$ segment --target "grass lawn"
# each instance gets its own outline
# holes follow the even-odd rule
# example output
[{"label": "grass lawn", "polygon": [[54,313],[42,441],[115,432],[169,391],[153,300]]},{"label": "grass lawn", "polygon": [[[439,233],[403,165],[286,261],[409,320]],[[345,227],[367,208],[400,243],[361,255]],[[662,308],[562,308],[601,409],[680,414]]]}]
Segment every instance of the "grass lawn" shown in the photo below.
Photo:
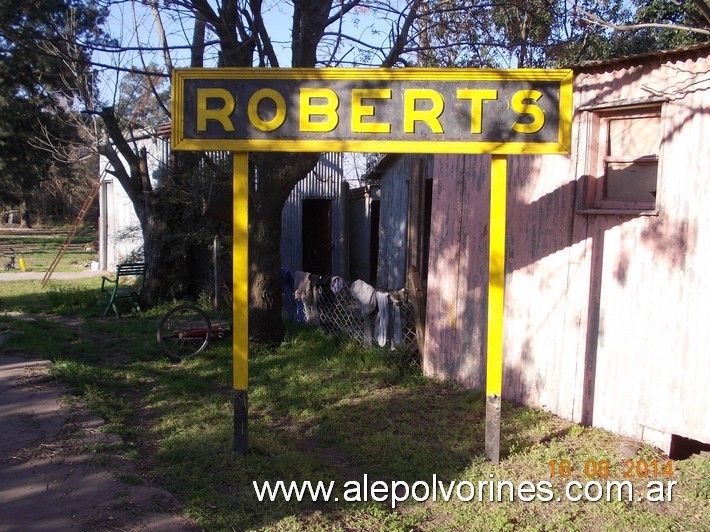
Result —
[{"label": "grass lawn", "polygon": [[[17,260],[21,256],[25,260],[27,271],[45,272],[56,258],[66,238],[67,232],[38,231],[17,229],[5,229],[0,231],[0,271],[4,271],[4,266],[9,260],[11,253],[11,247],[17,254]],[[97,247],[98,233],[84,231],[74,236],[69,247],[56,267],[55,271],[79,271],[86,270],[91,261],[98,261],[98,254]],[[19,271],[19,263],[10,271]]]},{"label": "grass lawn", "polygon": [[[632,443],[605,431],[578,426],[544,412],[503,402],[501,464],[493,467],[484,460],[485,397],[480,393],[422,377],[416,370],[401,367],[389,352],[340,343],[317,330],[292,326],[284,343],[275,347],[253,346],[250,350],[249,430],[250,454],[245,458],[232,452],[231,346],[228,341],[214,344],[196,358],[176,365],[160,354],[155,338],[156,323],[166,306],[119,320],[101,317],[95,279],[77,283],[55,283],[49,291],[36,290],[29,284],[11,282],[0,285],[0,308],[32,314],[34,322],[0,314],[0,335],[4,352],[26,353],[52,359],[56,378],[71,385],[125,442],[119,449],[93,449],[95,453],[118,452],[143,465],[139,469],[185,501],[187,514],[207,530],[706,530],[710,519],[710,459],[699,456],[671,462],[656,449]],[[281,494],[273,501],[260,501],[255,488],[280,481],[332,483],[331,501],[288,500]],[[620,500],[565,501],[565,485],[576,480],[571,496],[582,496],[585,483],[628,482]],[[374,501],[384,491],[361,491],[367,477],[368,487],[382,487],[401,496],[412,487],[414,496],[392,507],[392,497]],[[666,499],[671,481],[671,501],[638,500],[641,495],[654,497],[648,482],[660,482]],[[596,484],[588,484],[589,496],[596,498],[599,491]],[[629,486],[634,485],[633,499],[628,501]]]}]

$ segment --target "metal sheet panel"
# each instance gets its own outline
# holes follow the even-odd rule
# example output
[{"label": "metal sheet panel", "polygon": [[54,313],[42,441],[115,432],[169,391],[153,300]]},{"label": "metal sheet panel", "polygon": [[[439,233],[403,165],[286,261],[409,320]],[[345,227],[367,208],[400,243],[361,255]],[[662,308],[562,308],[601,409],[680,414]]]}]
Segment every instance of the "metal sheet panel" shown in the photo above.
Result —
[{"label": "metal sheet panel", "polygon": [[332,200],[332,241],[334,245],[331,258],[333,267],[333,274],[342,275],[345,268],[344,262],[345,252],[345,232],[342,211],[344,209],[342,195],[343,172],[342,167],[342,153],[326,153],[321,159],[314,170],[304,179],[298,183],[288,198],[282,211],[282,226],[281,247],[282,267],[295,271],[302,270],[303,260],[302,237],[303,199],[319,199]]},{"label": "metal sheet panel", "polygon": [[[579,214],[574,208],[584,197],[584,158],[594,153],[594,140],[578,121],[575,132],[578,143],[571,156],[510,156],[508,200],[508,245],[506,268],[505,363],[504,396],[521,403],[544,408],[566,418],[591,424],[638,439],[655,434],[674,434],[710,442],[710,426],[708,386],[710,329],[706,323],[710,310],[710,281],[704,271],[710,260],[710,189],[707,185],[710,135],[710,59],[706,55],[630,64],[625,68],[606,67],[580,73],[575,84],[575,99],[580,106],[607,105],[614,102],[639,102],[650,93],[664,96],[663,141],[659,162],[658,216],[618,213]],[[485,156],[435,157],[425,365],[426,372],[481,388],[486,299],[488,229],[485,224],[489,199]],[[476,179],[476,166],[485,179]]]}]

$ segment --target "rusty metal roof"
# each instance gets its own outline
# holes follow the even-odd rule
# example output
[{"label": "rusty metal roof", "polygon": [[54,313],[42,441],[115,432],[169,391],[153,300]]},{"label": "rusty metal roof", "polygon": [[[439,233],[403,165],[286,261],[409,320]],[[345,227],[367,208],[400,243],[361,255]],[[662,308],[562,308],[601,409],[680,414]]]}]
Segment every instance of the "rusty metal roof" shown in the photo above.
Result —
[{"label": "rusty metal roof", "polygon": [[629,61],[643,60],[653,58],[661,58],[670,57],[676,55],[682,55],[694,52],[701,52],[705,50],[710,54],[710,41],[707,42],[694,44],[667,50],[662,50],[652,51],[609,59],[584,61],[577,64],[567,66],[575,70],[583,70],[622,63]]}]

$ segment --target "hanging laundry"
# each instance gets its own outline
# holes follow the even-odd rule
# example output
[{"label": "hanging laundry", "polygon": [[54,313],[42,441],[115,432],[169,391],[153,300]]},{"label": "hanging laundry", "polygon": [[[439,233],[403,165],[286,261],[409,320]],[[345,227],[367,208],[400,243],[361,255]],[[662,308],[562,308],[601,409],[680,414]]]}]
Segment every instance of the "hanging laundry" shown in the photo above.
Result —
[{"label": "hanging laundry", "polygon": [[401,307],[398,302],[394,302],[393,305],[393,346],[402,344],[402,332],[401,311]]},{"label": "hanging laundry", "polygon": [[378,309],[375,324],[375,335],[377,343],[380,347],[384,347],[387,342],[389,323],[389,298],[388,293],[376,291],[375,294]]},{"label": "hanging laundry", "polygon": [[356,280],[350,287],[351,294],[358,306],[363,317],[364,326],[363,333],[363,345],[366,347],[371,347],[373,341],[375,321],[375,315],[377,311],[377,301],[375,297],[375,289],[367,283],[361,280]]},{"label": "hanging laundry", "polygon": [[306,322],[318,322],[318,315],[313,287],[310,278],[311,274],[307,272],[298,271],[294,273],[294,287],[295,285],[294,296],[298,302],[299,299],[303,306],[304,317]]},{"label": "hanging laundry", "polygon": [[294,295],[296,299],[303,299],[303,297],[307,297],[307,295],[311,290],[311,286],[309,276],[311,275],[307,272],[297,271],[293,273],[294,281]]},{"label": "hanging laundry", "polygon": [[331,291],[335,294],[338,294],[345,286],[345,282],[342,277],[338,276],[333,276],[331,280],[330,287]]},{"label": "hanging laundry", "polygon": [[289,270],[285,268],[281,268],[280,271],[281,280],[282,286],[287,286],[293,290],[294,288],[294,279],[293,275]]},{"label": "hanging laundry", "polygon": [[392,306],[392,348],[393,350],[395,345],[401,345],[403,341],[402,326],[402,306],[406,304],[408,300],[408,293],[406,289],[401,289],[396,291],[390,292],[390,299]]},{"label": "hanging laundry", "polygon": [[331,277],[328,275],[324,275],[311,273],[310,277],[313,293],[313,310],[311,322],[322,325],[322,318],[321,309],[329,307],[329,299],[332,295],[330,288]]},{"label": "hanging laundry", "polygon": [[296,302],[296,320],[299,322],[305,322],[306,320],[305,311],[303,303],[301,299],[297,299]]},{"label": "hanging laundry", "polygon": [[330,284],[330,276],[312,273],[308,276],[313,287],[319,287],[326,286]]},{"label": "hanging laundry", "polygon": [[359,307],[363,316],[374,315],[377,310],[377,302],[375,298],[375,289],[367,283],[361,280],[357,280],[350,286],[351,293]]}]

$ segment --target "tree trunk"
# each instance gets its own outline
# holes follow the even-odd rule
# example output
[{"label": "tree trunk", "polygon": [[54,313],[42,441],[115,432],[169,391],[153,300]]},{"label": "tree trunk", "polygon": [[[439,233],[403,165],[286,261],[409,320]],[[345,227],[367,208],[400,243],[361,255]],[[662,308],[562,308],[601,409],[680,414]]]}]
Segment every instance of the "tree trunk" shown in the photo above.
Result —
[{"label": "tree trunk", "polygon": [[283,339],[284,331],[281,312],[282,300],[280,277],[280,268],[281,208],[272,202],[263,202],[263,198],[250,198],[249,251],[249,334],[250,340],[271,343],[278,343]]},{"label": "tree trunk", "polygon": [[168,298],[171,294],[171,286],[165,282],[167,272],[176,271],[184,271],[184,265],[175,263],[175,260],[170,258],[170,254],[165,252],[169,242],[170,235],[162,218],[154,209],[149,209],[141,221],[141,225],[144,247],[144,259],[147,265],[146,280],[142,296],[144,304],[150,304],[158,300]]},{"label": "tree trunk", "polygon": [[251,158],[255,165],[256,175],[261,177],[250,176],[249,251],[249,335],[252,340],[271,343],[278,343],[282,341],[284,332],[282,317],[282,294],[280,273],[281,265],[281,219],[283,206],[289,195],[298,182],[310,172],[318,162],[320,153],[285,154],[253,154]]}]

